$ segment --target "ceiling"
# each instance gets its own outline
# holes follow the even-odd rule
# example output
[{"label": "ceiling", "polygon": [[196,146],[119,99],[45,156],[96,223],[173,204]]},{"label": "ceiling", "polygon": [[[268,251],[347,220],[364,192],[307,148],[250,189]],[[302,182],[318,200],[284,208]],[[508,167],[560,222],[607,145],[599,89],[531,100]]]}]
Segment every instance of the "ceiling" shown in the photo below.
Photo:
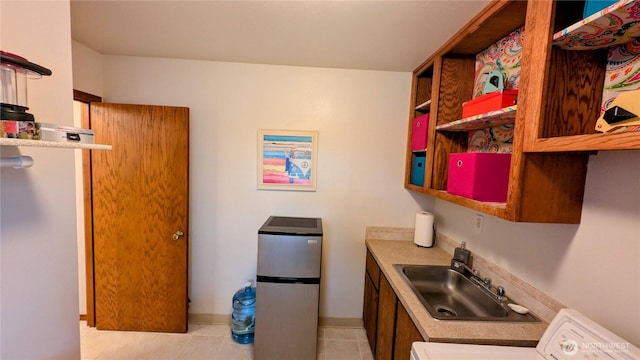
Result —
[{"label": "ceiling", "polygon": [[120,55],[205,60],[283,65],[411,72],[487,4],[488,0],[426,1],[382,1],[378,0],[358,1],[305,0],[291,1],[264,0],[260,1],[168,1],[71,0],[71,27],[73,39],[105,55]]}]

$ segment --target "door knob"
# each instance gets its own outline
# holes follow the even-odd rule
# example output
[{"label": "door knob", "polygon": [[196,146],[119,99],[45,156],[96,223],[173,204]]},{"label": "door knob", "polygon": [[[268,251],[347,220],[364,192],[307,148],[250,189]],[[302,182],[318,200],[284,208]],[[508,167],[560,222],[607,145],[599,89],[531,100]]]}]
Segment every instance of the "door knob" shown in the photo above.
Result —
[{"label": "door knob", "polygon": [[184,233],[181,231],[180,230],[176,231],[173,235],[173,240],[178,240],[184,236]]}]

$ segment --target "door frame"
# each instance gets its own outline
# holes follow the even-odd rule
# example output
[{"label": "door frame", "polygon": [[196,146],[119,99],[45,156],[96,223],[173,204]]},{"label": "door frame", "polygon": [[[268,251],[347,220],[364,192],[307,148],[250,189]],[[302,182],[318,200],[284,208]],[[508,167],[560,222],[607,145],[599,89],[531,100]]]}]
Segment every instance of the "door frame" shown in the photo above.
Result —
[{"label": "door frame", "polygon": [[[93,228],[92,188],[91,167],[91,151],[83,148],[82,153],[83,192],[84,218],[85,265],[86,281],[86,318],[87,326],[95,327],[95,309],[94,268]],[[80,127],[89,129],[91,128],[90,115],[90,102],[102,102],[102,98],[98,96],[73,89],[73,99],[88,105],[82,107],[81,116],[82,123]]]}]

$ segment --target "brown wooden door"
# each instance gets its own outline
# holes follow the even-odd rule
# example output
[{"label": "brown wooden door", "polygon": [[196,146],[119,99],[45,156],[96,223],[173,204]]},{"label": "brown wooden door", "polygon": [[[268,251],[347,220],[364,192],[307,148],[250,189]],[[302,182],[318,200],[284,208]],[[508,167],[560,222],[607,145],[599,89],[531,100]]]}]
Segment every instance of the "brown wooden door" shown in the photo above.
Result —
[{"label": "brown wooden door", "polygon": [[378,292],[375,288],[369,274],[365,272],[364,296],[363,307],[363,322],[369,344],[372,351],[375,355],[376,349],[376,334],[377,324],[378,302],[379,297]]},{"label": "brown wooden door", "polygon": [[101,329],[170,332],[187,332],[188,280],[188,173],[189,109],[177,107],[91,103],[91,126],[95,133],[95,142],[113,145],[113,151],[92,151],[92,174],[95,304],[96,328]]},{"label": "brown wooden door", "polygon": [[376,338],[376,351],[374,355],[375,360],[389,360],[393,359],[394,352],[395,326],[396,320],[397,298],[393,289],[385,276],[382,273],[380,277],[378,311],[378,318]]},{"label": "brown wooden door", "polygon": [[398,302],[397,309],[394,353],[394,359],[411,359],[411,349],[413,342],[423,342],[425,341],[417,328],[411,319],[408,313],[402,303]]}]

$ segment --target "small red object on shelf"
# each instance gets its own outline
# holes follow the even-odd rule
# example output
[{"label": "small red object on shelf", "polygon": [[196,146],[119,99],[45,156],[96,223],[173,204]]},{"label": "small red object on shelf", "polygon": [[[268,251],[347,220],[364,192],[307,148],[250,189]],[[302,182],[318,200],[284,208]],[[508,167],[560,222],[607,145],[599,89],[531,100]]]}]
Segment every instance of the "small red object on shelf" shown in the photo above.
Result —
[{"label": "small red object on shelf", "polygon": [[462,118],[465,118],[481,114],[511,106],[516,104],[518,94],[518,90],[503,90],[485,94],[462,104]]}]

